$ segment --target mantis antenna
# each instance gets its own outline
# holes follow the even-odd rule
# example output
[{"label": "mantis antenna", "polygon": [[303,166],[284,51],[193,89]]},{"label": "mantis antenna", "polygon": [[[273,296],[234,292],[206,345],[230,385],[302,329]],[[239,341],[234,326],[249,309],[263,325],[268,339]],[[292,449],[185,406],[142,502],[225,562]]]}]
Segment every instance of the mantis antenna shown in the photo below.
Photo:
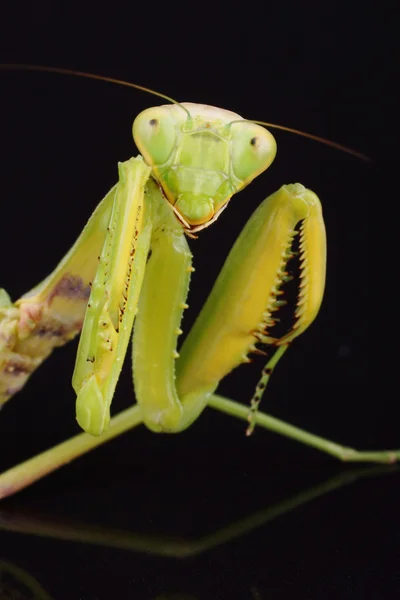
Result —
[{"label": "mantis antenna", "polygon": [[298,135],[326,145],[338,150],[349,154],[366,162],[371,162],[371,158],[358,151],[324,138],[292,128],[276,124],[256,120],[251,122],[264,126],[284,131]]},{"label": "mantis antenna", "polygon": [[[37,71],[53,73],[78,77],[106,82],[115,84],[139,90],[164,99],[178,106],[188,114],[188,120],[192,118],[187,108],[171,97],[147,87],[111,77],[70,69],[40,65],[16,64],[0,64],[0,69],[5,70],[16,70]],[[353,149],[321,137],[300,130],[277,124],[256,120],[248,120],[249,122],[295,134],[307,138],[351,155],[366,162],[372,162],[369,157]],[[229,124],[231,125],[237,121],[234,121]]]},{"label": "mantis antenna", "polygon": [[0,64],[0,69],[5,70],[18,70],[37,71],[68,75],[111,83],[139,90],[162,98],[178,106],[187,113],[189,119],[192,119],[189,110],[176,100],[162,93],[140,85],[110,77],[75,70],[39,65],[17,64]]}]

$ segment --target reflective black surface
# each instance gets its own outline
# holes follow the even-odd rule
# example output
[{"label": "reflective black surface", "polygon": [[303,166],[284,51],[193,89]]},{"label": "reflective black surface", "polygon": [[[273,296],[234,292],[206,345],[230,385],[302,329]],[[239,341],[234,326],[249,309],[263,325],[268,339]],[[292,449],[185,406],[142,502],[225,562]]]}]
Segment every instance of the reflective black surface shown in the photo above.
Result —
[{"label": "reflective black surface", "polygon": [[398,543],[397,501],[399,489],[398,475],[390,473],[363,478],[346,485],[358,473],[313,465],[267,465],[262,476],[241,462],[220,465],[212,474],[198,470],[184,479],[178,465],[173,467],[181,476],[167,476],[163,467],[154,465],[149,474],[123,472],[114,468],[114,475],[90,471],[92,466],[99,468],[97,460],[85,459],[81,465],[3,504],[0,516],[2,556],[37,579],[53,598],[116,598],[123,597],[154,598],[162,597],[219,598],[284,598],[291,594],[309,598],[364,598],[373,593],[386,598],[395,598],[398,587],[396,550]]},{"label": "reflective black surface", "polygon": [[[328,271],[326,295],[318,320],[284,357],[272,380],[262,409],[290,422],[344,444],[367,449],[400,447],[394,393],[384,386],[375,389],[371,376],[381,320],[391,323],[392,317],[380,302],[380,271],[370,265],[378,245],[374,227],[387,218],[387,204],[373,190],[375,176],[385,158],[395,160],[395,109],[397,102],[390,75],[397,37],[390,34],[391,16],[338,3],[332,6],[311,2],[222,9],[194,6],[135,7],[135,14],[122,7],[63,9],[56,3],[41,1],[23,12],[11,4],[1,19],[1,61],[50,64],[100,73],[148,85],[182,100],[198,101],[231,109],[246,117],[263,119],[300,128],[354,147],[376,159],[369,165],[309,141],[277,133],[278,157],[267,173],[234,199],[218,223],[191,244],[196,271],[183,328],[187,331],[203,303],[233,241],[258,203],[285,182],[299,181],[318,192],[323,205],[328,237]],[[294,598],[333,599],[398,598],[400,588],[398,559],[400,546],[399,475],[394,468],[343,465],[295,443],[260,430],[246,439],[244,424],[209,410],[186,432],[176,436],[156,436],[140,427],[0,504],[0,598],[187,600]],[[130,129],[135,114],[158,101],[149,96],[93,82],[42,74],[1,72],[1,281],[14,299],[45,277],[74,241],[94,207],[116,180],[116,162],[135,154]],[[57,351],[0,414],[1,471],[77,432],[71,380],[76,343]],[[224,381],[222,393],[248,403],[264,361],[259,360]],[[129,405],[134,399],[128,358],[115,398],[115,411]],[[367,235],[372,215],[374,236]]]}]

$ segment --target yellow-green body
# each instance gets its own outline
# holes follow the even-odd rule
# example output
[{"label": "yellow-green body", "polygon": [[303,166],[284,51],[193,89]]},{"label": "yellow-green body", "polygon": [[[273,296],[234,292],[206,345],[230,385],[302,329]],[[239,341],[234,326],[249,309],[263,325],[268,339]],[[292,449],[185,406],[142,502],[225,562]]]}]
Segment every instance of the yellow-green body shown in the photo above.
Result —
[{"label": "yellow-green body", "polygon": [[[322,299],[325,277],[325,233],[319,199],[300,185],[285,186],[258,209],[238,240],[202,313],[182,349],[175,378],[175,364],[180,324],[189,286],[192,257],[183,232],[193,234],[216,220],[233,195],[269,165],[275,156],[276,144],[271,134],[259,125],[245,122],[238,114],[212,107],[187,103],[182,105],[168,105],[146,110],[134,121],[133,134],[143,155],[119,165],[119,184],[108,194],[86,228],[97,237],[102,232],[102,246],[94,244],[84,270],[72,263],[76,255],[86,256],[85,232],[73,251],[41,288],[29,296],[29,305],[20,300],[20,312],[41,313],[38,326],[35,320],[27,339],[53,339],[65,313],[72,322],[65,330],[62,340],[79,330],[84,311],[84,320],[73,381],[77,397],[77,419],[82,428],[96,436],[107,429],[110,419],[110,406],[136,316],[133,349],[133,368],[137,400],[141,407],[144,423],[154,431],[176,432],[184,429],[197,418],[221,379],[240,363],[246,362],[257,341],[256,334],[266,335],[284,272],[296,226],[300,222],[313,217],[317,221],[309,236],[316,246],[310,257],[305,254],[317,281],[316,298],[308,293],[301,311],[308,324],[316,314]],[[54,325],[43,325],[43,307],[51,307]],[[65,282],[71,282],[64,297],[59,295],[65,288]],[[43,356],[49,352],[49,344],[40,350]],[[103,211],[106,217],[99,223]]]},{"label": "yellow-green body", "polygon": [[[151,108],[138,115],[133,125],[133,134],[141,155],[119,164],[119,181],[100,203],[75,245],[47,279],[13,305],[4,291],[0,297],[0,404],[6,403],[54,348],[68,342],[82,329],[73,379],[78,424],[91,435],[72,439],[0,476],[0,497],[10,494],[70,459],[141,422],[155,432],[180,432],[189,426],[207,405],[250,421],[249,433],[257,423],[346,459],[394,461],[397,453],[358,453],[256,412],[263,392],[274,367],[289,345],[317,316],[323,296],[326,271],[326,236],[319,197],[299,184],[285,185],[257,208],[235,243],[201,313],[178,351],[178,342],[192,270],[192,255],[186,240],[217,220],[234,195],[272,164],[276,151],[275,140],[266,129],[226,110],[187,103]],[[249,408],[214,394],[221,379],[260,349],[268,345],[275,352],[265,368]],[[292,255],[293,238],[300,232],[300,285],[294,325],[279,339],[271,335],[287,275],[286,266]],[[110,407],[133,328],[133,374],[137,405],[110,421]]]}]

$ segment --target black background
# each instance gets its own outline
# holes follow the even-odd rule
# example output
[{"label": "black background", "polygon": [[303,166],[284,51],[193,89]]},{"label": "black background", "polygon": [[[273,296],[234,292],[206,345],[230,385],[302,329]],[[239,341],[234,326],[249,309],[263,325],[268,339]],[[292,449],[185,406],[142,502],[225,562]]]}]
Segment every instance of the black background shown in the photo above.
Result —
[{"label": "black background", "polygon": [[[2,61],[52,65],[94,72],[147,85],[181,100],[211,104],[234,110],[249,119],[262,119],[302,129],[355,148],[375,159],[368,164],[310,141],[277,132],[278,156],[268,172],[234,199],[218,223],[191,243],[196,270],[183,329],[188,330],[206,297],[232,243],[259,201],[284,183],[299,181],[317,192],[322,200],[328,236],[328,269],[326,293],[319,318],[286,355],[272,379],[263,408],[274,415],[339,442],[366,449],[400,446],[393,394],[384,382],[376,388],[372,379],[382,317],[386,317],[379,269],[373,266],[376,246],[382,245],[374,230],[388,215],[387,197],[372,190],[378,170],[396,162],[396,39],[392,16],[370,4],[297,2],[211,6],[204,4],[126,5],[64,7],[49,1],[11,5],[1,18]],[[35,577],[54,599],[99,600],[107,598],[171,599],[276,598],[397,598],[400,588],[399,565],[400,525],[398,513],[399,481],[396,471],[362,479],[278,517],[301,493],[318,495],[318,486],[332,477],[357,478],[351,467],[260,429],[248,440],[244,424],[209,410],[187,431],[177,436],[157,436],[140,428],[97,450],[1,504],[0,525],[20,529],[49,527],[53,533],[87,537],[89,527],[104,541],[98,545],[0,531],[0,556]],[[15,299],[47,275],[74,240],[97,203],[116,180],[118,162],[136,153],[131,137],[131,124],[137,112],[159,102],[151,96],[108,84],[50,74],[1,71],[1,283]],[[77,432],[71,379],[76,342],[56,352],[35,374],[25,389],[3,409],[0,422],[1,470]],[[248,403],[263,364],[262,360],[231,375],[221,386],[222,393]],[[234,530],[233,539],[210,549],[206,537],[253,514],[252,531]],[[128,363],[116,391],[115,411],[129,405],[134,398]],[[128,536],[131,550],[106,547],[106,529],[114,528]]]}]

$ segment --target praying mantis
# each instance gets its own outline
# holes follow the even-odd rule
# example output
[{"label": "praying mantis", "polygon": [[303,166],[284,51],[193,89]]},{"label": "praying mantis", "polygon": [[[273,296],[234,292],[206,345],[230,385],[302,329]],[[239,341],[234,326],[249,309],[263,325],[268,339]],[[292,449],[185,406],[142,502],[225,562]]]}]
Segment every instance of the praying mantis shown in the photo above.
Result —
[{"label": "praying mantis", "polygon": [[[295,427],[257,410],[273,370],[291,343],[309,327],[318,314],[324,293],[326,266],[326,235],[320,200],[315,193],[300,184],[285,185],[261,203],[239,235],[204,306],[178,352],[177,348],[192,268],[192,256],[185,237],[195,237],[219,219],[234,196],[268,168],[276,156],[276,141],[263,122],[248,121],[228,110],[191,103],[179,103],[157,92],[150,92],[167,100],[170,104],[146,109],[133,120],[133,136],[140,155],[118,165],[119,181],[101,201],[77,241],[55,269],[42,283],[13,303],[4,289],[0,295],[0,404],[5,404],[23,385],[54,348],[65,344],[81,332],[72,384],[76,394],[76,419],[85,432],[0,474],[0,498],[12,494],[87,451],[143,422],[153,432],[178,433],[189,427],[208,406],[248,422],[248,435],[256,424],[319,449],[345,461],[395,462],[400,456],[400,450],[365,452],[345,447]],[[263,371],[249,407],[216,394],[219,382],[235,368],[250,361],[252,355],[267,347],[274,352]],[[293,240],[299,235],[300,281],[294,324],[283,336],[273,335],[284,286],[290,278],[286,265],[293,256]],[[110,408],[133,328],[133,378],[137,403],[111,419]],[[122,83],[108,78],[49,67],[6,65],[2,68],[41,70]],[[364,158],[361,154],[305,133],[309,137]],[[151,91],[135,84],[126,84],[134,88]]]}]

